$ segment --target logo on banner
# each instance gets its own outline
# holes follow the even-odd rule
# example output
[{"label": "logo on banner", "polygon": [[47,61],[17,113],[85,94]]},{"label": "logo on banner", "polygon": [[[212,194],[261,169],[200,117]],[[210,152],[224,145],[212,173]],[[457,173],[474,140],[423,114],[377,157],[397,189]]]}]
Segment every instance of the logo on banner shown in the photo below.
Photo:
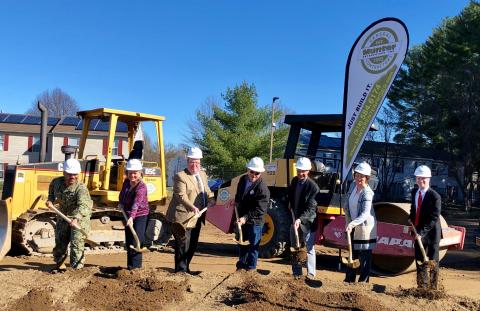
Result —
[{"label": "logo on banner", "polygon": [[386,26],[375,31],[367,37],[360,51],[360,56],[362,67],[368,72],[374,74],[378,74],[383,72],[389,68],[394,62],[400,50],[400,43],[396,33],[391,29]]}]

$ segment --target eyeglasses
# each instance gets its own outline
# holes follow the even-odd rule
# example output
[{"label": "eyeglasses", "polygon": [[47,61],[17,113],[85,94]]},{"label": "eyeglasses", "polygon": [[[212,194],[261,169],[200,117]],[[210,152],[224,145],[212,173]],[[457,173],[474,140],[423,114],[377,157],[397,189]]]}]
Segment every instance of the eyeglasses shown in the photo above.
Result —
[{"label": "eyeglasses", "polygon": [[260,175],[260,172],[257,172],[250,170],[249,173],[256,176]]}]

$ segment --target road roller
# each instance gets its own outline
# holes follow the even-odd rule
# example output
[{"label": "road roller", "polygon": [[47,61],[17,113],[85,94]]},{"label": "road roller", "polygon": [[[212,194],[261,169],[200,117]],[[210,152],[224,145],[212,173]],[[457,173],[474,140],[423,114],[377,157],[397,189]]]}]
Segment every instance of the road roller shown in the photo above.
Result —
[{"label": "road roller", "polygon": [[[352,180],[350,175],[342,185],[338,165],[331,167],[331,158],[318,157],[318,148],[322,134],[329,133],[342,133],[342,114],[322,114],[320,115],[285,115],[285,123],[291,126],[283,158],[275,160],[265,166],[266,171],[261,176],[268,186],[271,194],[270,204],[265,219],[259,253],[261,258],[269,258],[282,255],[289,247],[289,232],[292,221],[286,196],[289,183],[296,176],[295,159],[302,156],[312,159],[312,169],[308,175],[319,185],[320,192],[317,197],[317,216],[318,228],[315,243],[341,249],[347,249],[344,212],[342,208],[348,187]],[[414,240],[410,233],[408,218],[411,204],[403,203],[379,202],[374,204],[377,220],[377,246],[373,252],[373,271],[382,275],[394,275],[408,272],[414,268]],[[233,207],[227,202],[234,199],[240,175],[225,182],[219,187],[216,197],[216,205],[208,210],[206,219],[225,233],[232,233],[235,215]],[[463,249],[465,227],[448,226],[442,216],[442,234],[440,259],[444,257],[448,249]],[[370,186],[375,189],[378,183],[375,169],[369,181]],[[332,154],[338,153],[339,147],[332,146]]]}]

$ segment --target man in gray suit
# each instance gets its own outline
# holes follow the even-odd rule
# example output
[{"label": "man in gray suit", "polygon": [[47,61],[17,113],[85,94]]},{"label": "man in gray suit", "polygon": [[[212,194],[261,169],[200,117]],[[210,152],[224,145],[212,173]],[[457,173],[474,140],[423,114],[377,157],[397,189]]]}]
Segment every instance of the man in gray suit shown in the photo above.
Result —
[{"label": "man in gray suit", "polygon": [[[202,215],[196,222],[194,216],[199,214],[202,209],[215,205],[214,195],[208,186],[206,173],[200,169],[200,164],[202,157],[202,152],[198,147],[193,147],[188,149],[187,158],[187,168],[174,176],[173,196],[167,211],[167,220],[171,223],[179,223],[185,226],[185,233],[172,230],[175,240],[175,272],[179,272],[190,273],[189,265],[195,252],[197,246],[202,222],[205,223],[205,215]],[[194,221],[188,221],[189,219]]]}]

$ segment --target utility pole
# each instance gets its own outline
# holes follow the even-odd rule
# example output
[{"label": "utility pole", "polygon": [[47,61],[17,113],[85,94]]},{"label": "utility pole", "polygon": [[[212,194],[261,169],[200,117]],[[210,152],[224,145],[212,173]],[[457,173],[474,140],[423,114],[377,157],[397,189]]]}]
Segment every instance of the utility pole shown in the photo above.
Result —
[{"label": "utility pole", "polygon": [[280,98],[278,97],[273,97],[272,104],[272,111],[271,128],[270,146],[270,150],[269,163],[273,162],[272,161],[273,143],[273,135],[276,125],[274,121],[274,106],[275,102]]}]

